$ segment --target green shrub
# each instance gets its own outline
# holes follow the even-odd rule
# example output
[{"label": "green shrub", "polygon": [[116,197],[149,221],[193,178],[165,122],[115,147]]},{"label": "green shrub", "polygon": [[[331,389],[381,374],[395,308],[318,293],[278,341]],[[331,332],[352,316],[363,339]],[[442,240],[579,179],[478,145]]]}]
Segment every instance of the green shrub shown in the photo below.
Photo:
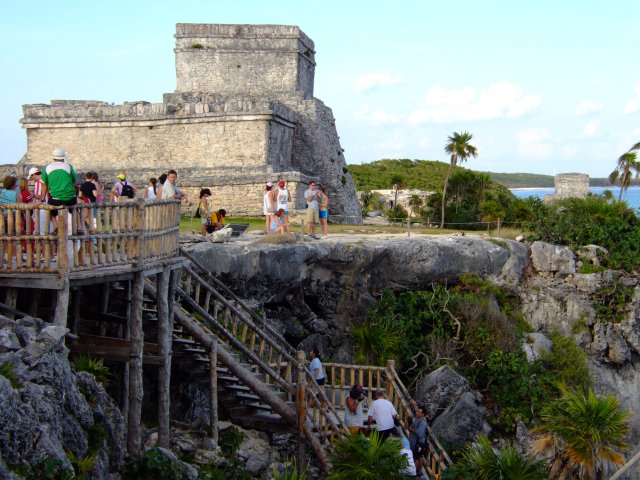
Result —
[{"label": "green shrub", "polygon": [[67,468],[61,460],[51,458],[47,458],[38,462],[30,472],[28,467],[26,468],[27,474],[23,476],[28,480],[70,480],[76,478],[73,470]]},{"label": "green shrub", "polygon": [[565,337],[555,331],[549,336],[553,344],[551,351],[547,352],[542,355],[542,361],[545,367],[550,371],[555,382],[571,386],[573,389],[586,390],[591,386],[592,382],[587,362],[587,355],[585,351],[574,342],[572,338]]},{"label": "green shrub", "polygon": [[390,439],[385,441],[381,439],[377,432],[373,432],[368,439],[360,434],[349,437],[343,440],[337,440],[334,444],[334,449],[331,455],[332,468],[325,480],[359,480],[372,479],[399,480],[404,477],[399,473],[401,469],[406,468],[408,463],[405,457],[400,453],[401,447],[399,442]]},{"label": "green shrub", "polygon": [[109,368],[105,366],[102,359],[96,359],[86,355],[81,355],[73,359],[74,368],[78,372],[83,371],[91,374],[107,388],[109,384],[109,378],[111,374]]},{"label": "green shrub", "polygon": [[607,258],[603,260],[603,265],[617,269],[633,270],[640,267],[640,219],[626,202],[610,202],[607,198],[596,195],[589,195],[583,199],[573,198],[562,200],[552,206],[544,205],[541,200],[530,200],[532,217],[523,223],[524,228],[528,231],[530,240],[540,240],[555,244],[567,245],[575,249],[590,244],[598,245],[607,249],[609,253]]},{"label": "green shrub", "polygon": [[7,362],[3,362],[5,363],[0,363],[0,375],[6,378],[14,389],[16,389],[21,387],[20,381],[14,371],[14,364]]},{"label": "green shrub", "polygon": [[196,49],[202,49],[205,47],[200,43],[192,43],[191,48]]},{"label": "green shrub", "polygon": [[244,434],[238,429],[233,425],[219,431],[219,445],[223,453],[227,456],[233,455],[237,451],[241,444],[244,438]]},{"label": "green shrub", "polygon": [[446,470],[443,476],[443,480],[496,480],[500,479],[511,480],[542,480],[546,478],[542,462],[536,462],[520,455],[514,447],[504,447],[496,452],[492,447],[487,437],[480,436],[475,443],[471,444],[465,448],[462,458],[452,466]]},{"label": "green shrub", "polygon": [[230,464],[222,466],[212,465],[206,465],[201,467],[199,473],[198,480],[251,480],[252,478],[250,474],[244,470],[244,469],[235,458]]},{"label": "green shrub", "polygon": [[610,281],[603,281],[597,291],[593,294],[592,299],[596,312],[596,321],[604,323],[612,322],[617,323],[621,322],[626,317],[629,307],[633,300],[634,288],[624,286],[618,277],[614,276]]},{"label": "green shrub", "polygon": [[295,460],[289,464],[285,466],[285,470],[281,473],[274,469],[272,471],[273,480],[307,480],[307,473],[306,469],[299,473],[297,467]]},{"label": "green shrub", "polygon": [[71,464],[74,469],[75,473],[78,478],[85,478],[88,473],[93,469],[96,463],[95,455],[88,455],[82,458],[77,457],[72,451],[66,449],[65,453]]},{"label": "green shrub", "polygon": [[184,473],[179,462],[173,461],[168,457],[160,452],[158,448],[153,448],[144,452],[140,457],[128,460],[123,477],[127,480],[187,480],[189,476]]}]

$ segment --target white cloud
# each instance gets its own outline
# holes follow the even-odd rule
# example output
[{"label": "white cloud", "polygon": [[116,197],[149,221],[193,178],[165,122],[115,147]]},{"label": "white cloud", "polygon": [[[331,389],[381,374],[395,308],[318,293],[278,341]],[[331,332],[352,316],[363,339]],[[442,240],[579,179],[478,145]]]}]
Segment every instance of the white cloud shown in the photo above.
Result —
[{"label": "white cloud", "polygon": [[547,140],[551,140],[551,135],[546,128],[532,128],[530,129],[521,130],[515,133],[517,144],[517,150],[519,154],[527,157],[544,158],[548,157],[553,152],[553,145]]},{"label": "white cloud", "polygon": [[521,117],[538,109],[541,104],[541,96],[537,94],[526,95],[519,86],[506,82],[499,82],[478,93],[474,87],[468,86],[458,90],[447,90],[441,86],[434,86],[427,93],[425,99],[426,105],[411,112],[408,123],[419,124],[430,122],[437,123],[450,123],[460,121],[469,121],[505,118],[510,119]]},{"label": "white cloud", "polygon": [[402,132],[398,131],[394,131],[389,134],[386,138],[382,138],[377,142],[374,143],[374,148],[379,151],[384,155],[389,155],[394,154],[405,149],[407,145],[406,136]]},{"label": "white cloud", "polygon": [[635,95],[635,98],[629,99],[626,104],[623,110],[623,113],[628,114],[632,114],[640,111],[640,84],[633,87]]},{"label": "white cloud", "polygon": [[578,152],[578,148],[576,145],[572,144],[567,144],[562,147],[562,154],[566,157],[570,157],[568,158],[574,157],[576,156]]},{"label": "white cloud", "polygon": [[600,104],[590,100],[586,100],[581,102],[575,107],[574,114],[577,116],[585,116],[602,110],[603,106]]},{"label": "white cloud", "polygon": [[601,123],[597,120],[592,120],[586,124],[583,130],[583,135],[587,137],[593,137],[597,132]]},{"label": "white cloud", "polygon": [[418,144],[420,148],[424,150],[429,149],[432,145],[431,139],[429,137],[425,136],[420,138]]},{"label": "white cloud", "polygon": [[393,76],[387,72],[383,72],[381,73],[371,73],[365,74],[359,77],[354,84],[355,90],[360,93],[363,93],[383,87],[392,86],[401,84],[403,80],[401,76]]},{"label": "white cloud", "polygon": [[366,122],[371,125],[375,126],[396,124],[400,123],[400,116],[387,112],[383,109],[371,109],[366,105],[355,112],[355,118],[360,121]]}]

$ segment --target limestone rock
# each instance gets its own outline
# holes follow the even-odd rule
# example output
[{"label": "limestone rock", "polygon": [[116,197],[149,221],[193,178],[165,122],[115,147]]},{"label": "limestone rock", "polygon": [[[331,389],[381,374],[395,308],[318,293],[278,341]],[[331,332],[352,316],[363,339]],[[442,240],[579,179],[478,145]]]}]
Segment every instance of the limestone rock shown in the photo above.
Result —
[{"label": "limestone rock", "polygon": [[528,333],[524,335],[522,349],[526,356],[529,363],[531,363],[541,358],[542,354],[551,350],[552,344],[551,340],[543,334],[535,332],[536,333]]},{"label": "limestone rock", "polygon": [[593,340],[590,346],[591,353],[599,357],[607,362],[622,364],[630,360],[631,353],[626,341],[616,325],[610,323],[606,324],[597,322],[592,329]]},{"label": "limestone rock", "polygon": [[52,325],[42,329],[38,335],[36,341],[24,348],[21,352],[22,361],[30,367],[34,367],[41,359],[46,354],[61,344],[63,338],[69,331],[69,329],[59,326]]},{"label": "limestone rock", "polygon": [[608,255],[608,250],[605,248],[597,245],[589,244],[581,247],[576,250],[576,255],[581,259],[585,259],[595,266],[600,266],[601,262],[600,260]]},{"label": "limestone rock", "polygon": [[457,399],[463,395],[472,391],[468,381],[449,366],[443,366],[423,377],[418,382],[416,390],[416,400],[424,404],[427,410],[426,414],[428,421],[432,421],[443,412],[453,406]]},{"label": "limestone rock", "polygon": [[531,257],[534,268],[541,273],[555,274],[559,276],[565,276],[575,273],[575,257],[572,251],[569,247],[558,246],[539,241],[535,241],[531,246]]},{"label": "limestone rock", "polygon": [[528,323],[534,330],[549,333],[555,330],[566,336],[572,335],[574,324],[581,322],[588,326],[593,324],[595,320],[595,310],[587,294],[578,290],[575,285],[560,279],[553,279],[538,277],[533,277],[523,286],[521,294],[522,310]]},{"label": "limestone rock", "polygon": [[1,329],[0,330],[0,353],[19,350],[21,348],[21,344],[19,339],[15,332],[6,327]]},{"label": "limestone rock", "polygon": [[571,281],[576,287],[580,291],[589,294],[593,294],[600,286],[600,282],[602,275],[598,273],[584,274],[576,273],[573,277]]},{"label": "limestone rock", "polygon": [[484,409],[476,404],[474,395],[470,392],[466,392],[448,409],[440,415],[432,422],[431,427],[435,435],[447,444],[462,445],[474,441],[483,428],[485,413]]}]

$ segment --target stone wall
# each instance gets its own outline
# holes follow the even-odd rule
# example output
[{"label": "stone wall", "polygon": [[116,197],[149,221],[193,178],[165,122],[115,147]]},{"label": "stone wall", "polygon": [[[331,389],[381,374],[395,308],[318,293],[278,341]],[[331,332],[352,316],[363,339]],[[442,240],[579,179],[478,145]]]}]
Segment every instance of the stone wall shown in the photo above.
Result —
[{"label": "stone wall", "polygon": [[545,203],[551,203],[558,200],[575,197],[578,198],[584,198],[589,191],[589,177],[587,174],[575,173],[565,173],[561,174],[557,174],[554,178],[555,188],[555,194],[545,195],[544,200]]},{"label": "stone wall", "polygon": [[176,29],[176,71],[178,92],[216,92],[228,94],[239,93],[253,95],[259,95],[265,92],[302,92],[305,97],[312,97],[315,68],[314,51],[314,43],[296,26],[264,25],[177,24]]},{"label": "stone wall", "polygon": [[221,206],[235,213],[261,213],[261,193],[265,182],[283,179],[294,184],[295,208],[305,208],[304,186],[310,179],[326,186],[330,200],[329,208],[334,220],[362,223],[361,211],[340,143],[332,111],[313,96],[314,62],[314,43],[297,27],[261,25],[228,25],[178,24],[176,32],[176,57],[177,91],[163,95],[163,103],[132,102],[116,105],[98,101],[53,100],[50,105],[24,105],[23,125],[27,132],[27,154],[22,164],[45,166],[54,147],[64,147],[70,161],[78,171],[93,170],[110,181],[123,168],[139,187],[171,168],[180,171],[182,187],[196,193],[204,186],[213,187],[225,200]]}]

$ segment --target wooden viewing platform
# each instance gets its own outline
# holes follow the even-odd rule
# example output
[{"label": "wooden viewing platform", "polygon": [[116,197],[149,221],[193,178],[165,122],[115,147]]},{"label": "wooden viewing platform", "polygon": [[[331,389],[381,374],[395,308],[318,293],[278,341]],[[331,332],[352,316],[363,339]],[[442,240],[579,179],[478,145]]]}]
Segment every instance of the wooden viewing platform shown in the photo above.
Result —
[{"label": "wooden viewing platform", "polygon": [[[54,321],[57,325],[66,325],[69,289],[84,285],[133,279],[137,271],[149,276],[173,265],[177,268],[182,262],[178,255],[179,219],[180,200],[159,200],[148,202],[140,199],[115,203],[88,204],[82,203],[68,209],[44,204],[2,204],[3,213],[0,217],[0,287],[6,287],[5,303],[15,308],[16,288],[56,290],[58,298]],[[58,214],[58,231],[53,230],[52,214],[55,210]]]}]

